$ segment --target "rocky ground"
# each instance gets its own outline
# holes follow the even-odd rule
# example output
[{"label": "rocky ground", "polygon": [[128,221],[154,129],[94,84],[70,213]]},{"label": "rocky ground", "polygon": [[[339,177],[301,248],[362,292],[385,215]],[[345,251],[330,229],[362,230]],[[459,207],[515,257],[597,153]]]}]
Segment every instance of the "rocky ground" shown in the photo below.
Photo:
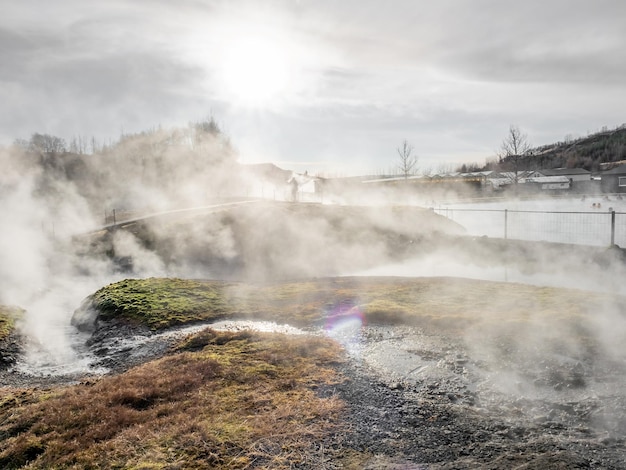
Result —
[{"label": "rocky ground", "polygon": [[17,334],[12,334],[7,337],[0,340],[0,370],[5,369],[17,361],[20,355],[21,351],[21,337]]},{"label": "rocky ground", "polygon": [[[476,468],[495,469],[508,468],[531,469],[559,468],[566,469],[584,468],[617,469],[626,468],[626,396],[624,385],[624,363],[604,357],[563,357],[546,355],[544,363],[539,366],[533,361],[488,358],[462,340],[414,327],[397,327],[368,326],[337,339],[346,346],[348,360],[340,367],[347,381],[319,391],[325,395],[337,395],[347,402],[346,418],[351,432],[331,438],[324,445],[327,454],[326,468],[343,468],[341,458],[347,452],[356,451],[366,458],[359,466],[365,469],[463,469]],[[136,364],[165,354],[171,345],[190,330],[179,330],[156,336],[144,330],[120,330],[113,326],[104,326],[90,341],[90,349],[94,355],[93,367],[105,367],[113,373],[122,371]],[[77,376],[30,376],[22,372],[3,370],[0,375],[3,384],[18,386],[48,386],[81,379]]]},{"label": "rocky ground", "polygon": [[[566,384],[560,393],[558,384],[549,387],[549,393],[503,393],[488,378],[471,372],[476,363],[463,349],[443,338],[430,338],[432,347],[421,349],[422,365],[417,365],[418,376],[412,378],[386,365],[377,364],[373,356],[366,353],[360,358],[354,357],[343,371],[350,380],[331,391],[340,395],[349,405],[348,419],[353,432],[345,436],[344,446],[370,453],[371,457],[362,467],[368,469],[468,469],[473,468],[496,469],[509,468],[532,469],[560,468],[565,469],[583,468],[616,469],[626,468],[626,448],[624,444],[626,417],[626,400],[619,387],[613,390],[614,394],[603,396],[596,393],[591,385],[580,387],[574,394]],[[594,381],[593,377],[585,375],[585,380]],[[396,342],[402,352],[402,340]]]}]

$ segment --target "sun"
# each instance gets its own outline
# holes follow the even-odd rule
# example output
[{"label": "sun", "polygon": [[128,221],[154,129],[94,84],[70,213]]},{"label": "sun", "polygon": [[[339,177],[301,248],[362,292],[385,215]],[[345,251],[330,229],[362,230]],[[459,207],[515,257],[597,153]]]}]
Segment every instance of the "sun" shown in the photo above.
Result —
[{"label": "sun", "polygon": [[266,106],[279,101],[281,97],[289,88],[292,76],[290,68],[290,63],[285,46],[268,38],[248,36],[236,40],[226,48],[219,75],[222,89],[228,100],[240,105],[249,106]]}]

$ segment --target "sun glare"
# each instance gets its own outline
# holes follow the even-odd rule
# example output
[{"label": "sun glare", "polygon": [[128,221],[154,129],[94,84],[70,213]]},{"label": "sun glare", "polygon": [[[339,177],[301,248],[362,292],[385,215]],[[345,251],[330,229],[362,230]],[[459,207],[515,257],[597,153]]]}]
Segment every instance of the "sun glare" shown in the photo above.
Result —
[{"label": "sun glare", "polygon": [[262,37],[247,37],[236,41],[227,49],[221,70],[221,80],[223,89],[229,99],[237,104],[247,106],[265,106],[280,100],[282,94],[286,92],[291,80],[289,62],[285,48],[280,45]]}]

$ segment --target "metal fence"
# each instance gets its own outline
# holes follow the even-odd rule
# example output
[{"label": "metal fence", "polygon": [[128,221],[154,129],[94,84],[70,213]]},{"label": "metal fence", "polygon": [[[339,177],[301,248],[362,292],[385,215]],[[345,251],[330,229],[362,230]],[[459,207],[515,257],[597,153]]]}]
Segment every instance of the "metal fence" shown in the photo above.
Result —
[{"label": "metal fence", "polygon": [[572,212],[525,210],[440,208],[434,210],[439,214],[449,218],[464,227],[469,235],[533,241],[542,241],[597,246],[609,246],[615,244],[626,248],[626,212],[607,211]]}]

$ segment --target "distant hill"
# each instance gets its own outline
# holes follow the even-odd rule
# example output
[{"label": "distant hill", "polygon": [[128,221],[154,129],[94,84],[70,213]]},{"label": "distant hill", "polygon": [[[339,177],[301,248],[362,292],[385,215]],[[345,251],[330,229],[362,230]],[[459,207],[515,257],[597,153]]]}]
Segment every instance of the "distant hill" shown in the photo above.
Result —
[{"label": "distant hill", "polygon": [[[626,123],[613,130],[605,129],[597,133],[581,138],[568,140],[534,148],[519,162],[521,170],[547,169],[558,168],[582,168],[594,172],[609,169],[623,162],[626,158]],[[506,157],[500,164],[505,166],[510,163]]]}]

